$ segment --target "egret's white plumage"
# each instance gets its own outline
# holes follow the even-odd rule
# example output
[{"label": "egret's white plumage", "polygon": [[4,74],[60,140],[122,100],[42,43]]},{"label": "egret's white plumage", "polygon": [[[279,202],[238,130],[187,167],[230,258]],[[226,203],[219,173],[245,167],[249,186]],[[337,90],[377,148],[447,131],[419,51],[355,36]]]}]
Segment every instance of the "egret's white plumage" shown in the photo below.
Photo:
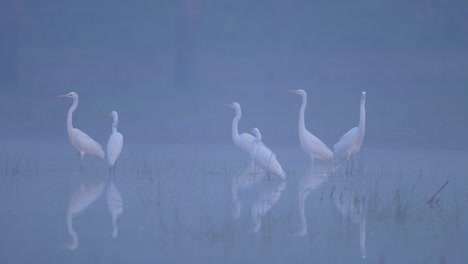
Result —
[{"label": "egret's white plumage", "polygon": [[83,169],[83,159],[85,155],[95,156],[102,159],[106,156],[100,144],[98,143],[85,133],[77,128],[73,128],[73,113],[76,109],[78,105],[78,94],[74,92],[70,92],[70,93],[58,96],[62,98],[68,97],[73,99],[73,103],[68,112],[67,119],[67,131],[70,141],[73,146],[78,152],[80,155],[81,172]]},{"label": "egret's white plumage", "polygon": [[360,115],[359,126],[351,129],[342,136],[339,140],[334,146],[333,156],[335,161],[339,162],[345,160],[353,159],[354,157],[359,151],[363,142],[365,134],[365,107],[366,93],[362,92],[361,96],[360,107]]},{"label": "egret's white plumage", "polygon": [[118,224],[117,222],[120,217],[122,214],[124,209],[123,204],[123,199],[121,194],[119,190],[115,184],[114,178],[112,175],[107,186],[107,198],[108,208],[111,214],[112,218],[112,227],[113,225],[112,237],[117,237],[118,233]]},{"label": "egret's white plumage", "polygon": [[249,153],[251,161],[253,161],[253,156],[252,158],[251,152],[253,145],[255,141],[255,137],[248,133],[245,133],[239,134],[238,130],[238,126],[239,120],[240,120],[242,115],[241,108],[240,104],[238,102],[234,102],[231,104],[227,104],[225,105],[234,109],[236,113],[234,118],[232,122],[232,137],[234,144],[240,148],[248,153]]},{"label": "egret's white plumage", "polygon": [[262,141],[262,136],[258,128],[254,128],[250,131],[255,135],[256,139],[253,145],[251,152],[251,156],[253,157],[255,164],[259,166],[267,172],[270,172],[284,179],[287,177],[276,157],[276,154],[271,151]]},{"label": "egret's white plumage", "polygon": [[72,194],[69,201],[67,211],[67,226],[69,234],[72,238],[72,243],[63,245],[63,246],[71,250],[75,250],[78,246],[78,237],[76,232],[73,227],[73,218],[75,217],[91,205],[95,201],[100,197],[104,188],[104,182],[99,182],[101,183],[86,185],[82,183],[79,189]]},{"label": "egret's white plumage", "polygon": [[308,131],[305,126],[305,121],[304,114],[307,103],[307,94],[304,90],[300,89],[298,90],[288,90],[288,92],[294,93],[300,95],[302,98],[302,103],[300,108],[298,129],[301,148],[309,155],[312,160],[316,159],[325,160],[333,160],[333,154],[331,150],[318,138]]},{"label": "egret's white plumage", "polygon": [[107,146],[107,158],[108,164],[110,171],[113,167],[114,171],[114,175],[115,173],[115,168],[116,162],[119,157],[123,147],[123,135],[119,132],[117,131],[118,119],[118,114],[115,110],[108,114],[113,117],[112,132],[112,133],[109,138]]}]

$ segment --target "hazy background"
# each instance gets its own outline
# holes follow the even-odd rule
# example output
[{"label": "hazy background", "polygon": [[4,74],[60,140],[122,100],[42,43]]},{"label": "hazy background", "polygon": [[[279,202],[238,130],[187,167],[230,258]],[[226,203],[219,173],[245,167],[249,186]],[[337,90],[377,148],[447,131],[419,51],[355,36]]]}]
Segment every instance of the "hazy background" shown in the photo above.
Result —
[{"label": "hazy background", "polygon": [[283,92],[287,89],[305,89],[310,96],[305,120],[308,129],[331,147],[345,131],[358,124],[360,91],[367,91],[367,125],[365,147],[468,148],[468,84],[468,1],[462,1],[295,1],[200,0],[156,1],[109,1],[7,0],[0,3],[0,139],[57,142],[68,142],[65,126],[66,113],[72,102],[68,99],[58,99],[57,95],[75,91],[81,96],[73,124],[104,145],[111,131],[111,120],[102,113],[117,110],[120,117],[119,129],[125,136],[126,143],[192,143],[231,144],[230,129],[234,111],[222,105],[236,100],[242,105],[243,115],[239,128],[259,127],[268,145],[298,145],[297,126],[300,97]]}]

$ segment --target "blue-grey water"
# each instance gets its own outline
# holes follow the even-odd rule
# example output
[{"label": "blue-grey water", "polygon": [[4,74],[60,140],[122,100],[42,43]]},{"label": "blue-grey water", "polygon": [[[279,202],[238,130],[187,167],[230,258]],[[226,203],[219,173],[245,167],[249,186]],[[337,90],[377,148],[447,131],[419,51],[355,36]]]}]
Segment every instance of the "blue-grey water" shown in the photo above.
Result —
[{"label": "blue-grey water", "polygon": [[[462,263],[468,258],[467,183],[468,166],[464,163],[468,157],[467,151],[419,150],[398,150],[363,148],[351,174],[346,175],[344,165],[333,170],[319,161],[311,164],[300,148],[276,148],[275,151],[288,176],[285,181],[274,175],[254,174],[245,169],[247,158],[240,150],[231,145],[126,145],[118,162],[113,192],[119,192],[123,203],[123,211],[118,220],[118,236],[112,237],[112,218],[108,205],[109,177],[105,161],[89,157],[85,159],[85,173],[82,181],[79,174],[79,158],[69,144],[46,144],[10,141],[3,144],[1,153],[0,226],[0,263],[298,263]],[[75,250],[68,249],[73,240],[66,225],[69,211],[78,240]],[[428,203],[431,198],[446,181],[450,182]]]}]

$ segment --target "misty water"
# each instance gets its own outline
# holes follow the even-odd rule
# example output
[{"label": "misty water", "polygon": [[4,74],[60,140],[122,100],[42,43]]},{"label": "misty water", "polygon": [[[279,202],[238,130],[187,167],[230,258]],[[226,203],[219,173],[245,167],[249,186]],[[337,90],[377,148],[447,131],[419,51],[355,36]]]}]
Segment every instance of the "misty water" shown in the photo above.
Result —
[{"label": "misty water", "polygon": [[[468,158],[468,153],[461,151],[430,151],[363,148],[351,174],[346,174],[344,165],[332,170],[319,160],[311,164],[300,148],[280,148],[274,149],[288,176],[284,181],[276,176],[246,170],[247,156],[233,145],[126,145],[117,166],[115,182],[110,183],[106,163],[95,158],[86,158],[84,177],[81,185],[79,170],[79,159],[69,144],[47,144],[9,141],[3,144],[1,158],[1,247],[0,257],[2,263],[153,263],[296,263],[460,263],[467,258],[467,225],[466,204],[468,200],[466,175],[468,168],[458,166]],[[118,192],[123,202],[123,211],[117,223],[119,233],[113,238],[112,216],[109,210],[109,192]],[[78,240],[75,250],[67,249],[73,241],[66,224],[69,212]],[[431,198],[446,181],[450,182],[430,202]]]},{"label": "misty water", "polygon": [[[0,245],[0,263],[407,263],[468,263],[468,122],[468,1],[312,1],[308,0],[280,1],[187,0],[167,1],[34,1],[0,0]],[[366,91],[366,133],[350,174],[345,162],[336,167],[317,159],[312,164],[300,146],[297,127],[300,97],[285,90],[304,89],[309,94],[305,117],[306,128],[332,149],[343,134],[359,122],[359,96]],[[117,166],[115,178],[111,181],[106,161],[86,156],[81,177],[79,156],[70,144],[65,125],[71,100],[56,97],[73,91],[79,94],[79,105],[73,117],[73,124],[106,148],[112,120],[103,114],[115,110],[120,114],[119,130],[126,138]],[[283,179],[249,166],[248,155],[232,143],[231,128],[234,112],[223,104],[241,103],[243,116],[239,124],[240,134],[255,126],[261,130],[264,141],[275,153],[287,177]]]}]

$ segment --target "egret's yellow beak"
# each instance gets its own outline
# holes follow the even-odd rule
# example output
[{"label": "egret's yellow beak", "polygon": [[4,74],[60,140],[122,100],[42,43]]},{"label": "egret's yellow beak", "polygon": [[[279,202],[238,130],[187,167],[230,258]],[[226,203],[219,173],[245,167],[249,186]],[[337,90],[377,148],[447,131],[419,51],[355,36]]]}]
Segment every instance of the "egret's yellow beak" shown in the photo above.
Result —
[{"label": "egret's yellow beak", "polygon": [[69,94],[62,94],[64,95],[59,95],[58,98],[61,98],[70,97]]},{"label": "egret's yellow beak", "polygon": [[103,114],[107,115],[112,116],[112,113],[110,112],[107,112]]},{"label": "egret's yellow beak", "polygon": [[296,91],[294,90],[286,90],[286,92],[292,93],[296,93]]},{"label": "egret's yellow beak", "polygon": [[247,131],[249,132],[253,132],[253,129],[252,128],[248,128]]},{"label": "egret's yellow beak", "polygon": [[232,107],[232,104],[223,104],[228,107]]}]

